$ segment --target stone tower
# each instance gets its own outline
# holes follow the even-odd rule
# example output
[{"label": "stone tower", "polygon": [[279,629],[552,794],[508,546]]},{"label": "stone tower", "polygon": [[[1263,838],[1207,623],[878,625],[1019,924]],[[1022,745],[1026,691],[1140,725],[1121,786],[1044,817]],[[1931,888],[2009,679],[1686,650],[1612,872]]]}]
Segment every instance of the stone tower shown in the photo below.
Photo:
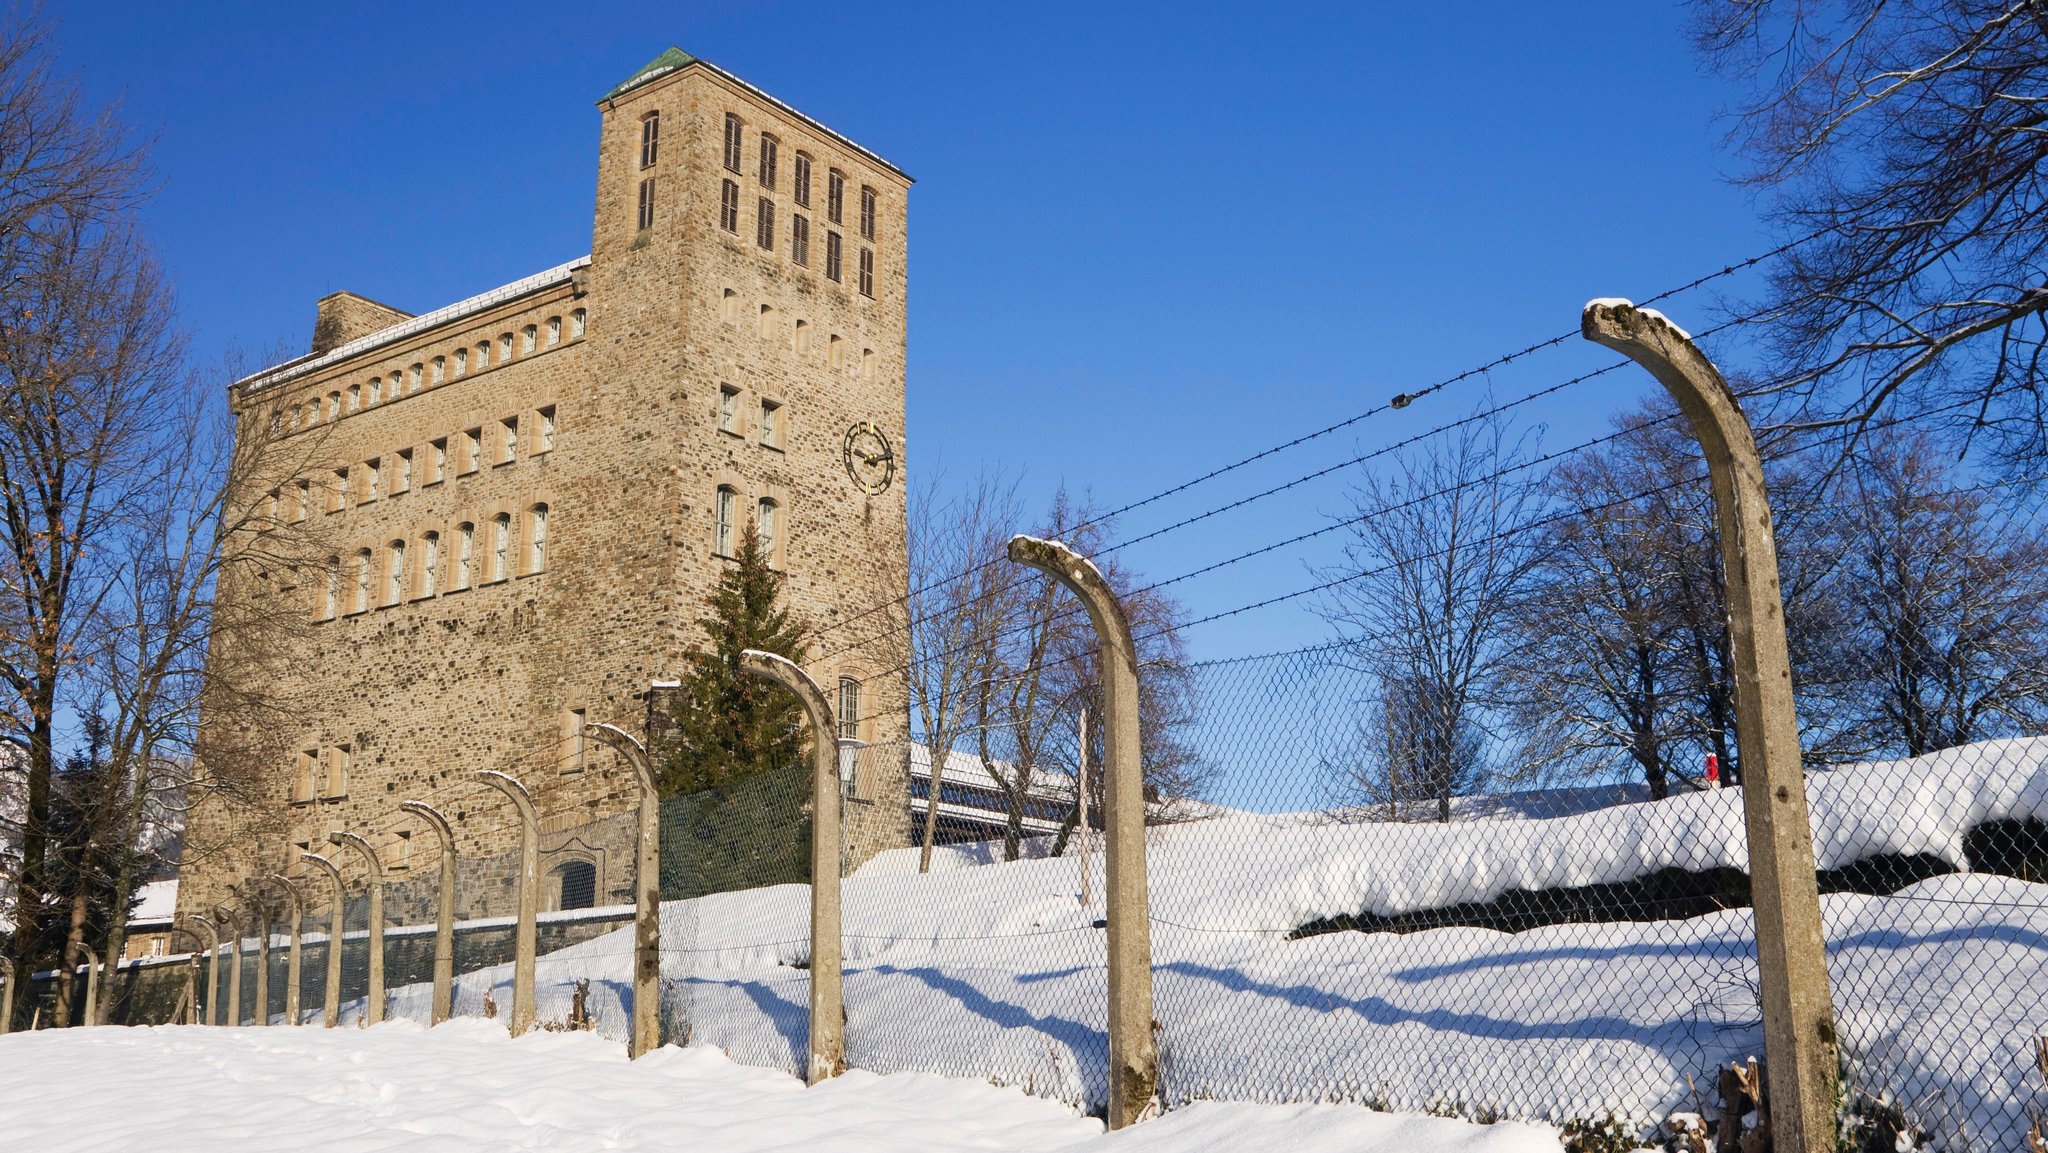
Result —
[{"label": "stone tower", "polygon": [[[190,816],[179,912],[202,912],[249,879],[282,870],[339,828],[370,838],[397,879],[433,868],[432,837],[397,809],[402,800],[427,800],[455,821],[463,855],[481,859],[517,845],[511,812],[469,778],[474,769],[504,769],[527,783],[543,819],[543,873],[580,861],[595,868],[595,903],[630,901],[632,851],[601,828],[638,802],[626,767],[578,735],[585,720],[639,731],[702,634],[695,623],[748,523],[764,536],[798,617],[817,627],[859,618],[812,645],[808,671],[854,711],[851,734],[881,745],[905,739],[904,682],[884,614],[859,615],[906,592],[903,451],[907,176],[878,156],[717,67],[671,48],[602,99],[592,254],[449,306],[412,316],[349,292],[320,301],[312,352],[232,385],[239,439],[262,460],[244,500],[275,559],[224,576],[222,602],[287,606],[296,621],[276,662],[282,752],[255,805],[201,799]],[[850,859],[908,841],[906,780],[901,755],[864,755],[847,788]],[[462,916],[509,913],[509,888],[469,885]]]}]

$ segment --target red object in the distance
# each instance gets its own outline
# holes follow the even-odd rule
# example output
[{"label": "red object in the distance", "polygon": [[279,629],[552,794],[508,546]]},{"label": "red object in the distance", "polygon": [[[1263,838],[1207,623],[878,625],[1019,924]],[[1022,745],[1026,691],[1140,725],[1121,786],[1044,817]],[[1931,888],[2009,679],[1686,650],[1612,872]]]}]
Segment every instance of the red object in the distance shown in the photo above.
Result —
[{"label": "red object in the distance", "polygon": [[1705,756],[1705,777],[1708,787],[1713,788],[1721,787],[1717,754],[1708,752]]}]

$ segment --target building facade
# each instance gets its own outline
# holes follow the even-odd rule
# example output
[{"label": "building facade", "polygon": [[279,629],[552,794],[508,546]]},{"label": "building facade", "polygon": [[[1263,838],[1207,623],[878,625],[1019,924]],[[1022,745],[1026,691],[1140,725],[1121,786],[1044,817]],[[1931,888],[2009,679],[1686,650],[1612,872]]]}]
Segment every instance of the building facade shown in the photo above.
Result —
[{"label": "building facade", "polygon": [[[606,844],[638,799],[629,768],[580,733],[587,721],[644,733],[660,691],[700,645],[708,596],[750,525],[783,575],[791,610],[814,628],[858,619],[871,631],[887,614],[861,614],[906,592],[903,458],[907,177],[887,161],[718,68],[671,49],[602,99],[592,254],[417,317],[347,292],[320,300],[311,353],[234,384],[241,448],[262,459],[245,500],[278,559],[224,575],[219,596],[304,613],[275,666],[277,697],[294,701],[278,739],[288,744],[255,805],[201,798],[189,819],[180,913],[236,902],[271,873],[300,874],[299,851],[329,852],[329,831],[353,831],[375,844],[391,881],[424,880],[438,862],[434,832],[399,810],[401,801],[426,801],[450,818],[465,858],[505,855],[519,844],[513,810],[472,775],[499,768],[524,782],[542,819],[543,869],[554,901],[630,901],[631,844]],[[847,630],[812,647],[809,669],[852,714],[845,734],[890,747],[904,739],[900,659],[885,643],[844,652]],[[847,789],[848,854],[857,860],[908,841],[906,770],[881,756],[863,758]],[[462,917],[509,913],[510,885],[466,889]]]}]

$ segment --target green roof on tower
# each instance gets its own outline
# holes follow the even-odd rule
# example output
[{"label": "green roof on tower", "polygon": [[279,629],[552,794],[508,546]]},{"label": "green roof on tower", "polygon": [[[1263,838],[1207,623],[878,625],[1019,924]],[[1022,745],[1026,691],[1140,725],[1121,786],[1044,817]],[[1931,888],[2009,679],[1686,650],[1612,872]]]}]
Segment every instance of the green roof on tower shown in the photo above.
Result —
[{"label": "green roof on tower", "polygon": [[675,46],[671,46],[627,79],[606,93],[604,99],[614,98],[629,90],[696,61],[696,59]]}]

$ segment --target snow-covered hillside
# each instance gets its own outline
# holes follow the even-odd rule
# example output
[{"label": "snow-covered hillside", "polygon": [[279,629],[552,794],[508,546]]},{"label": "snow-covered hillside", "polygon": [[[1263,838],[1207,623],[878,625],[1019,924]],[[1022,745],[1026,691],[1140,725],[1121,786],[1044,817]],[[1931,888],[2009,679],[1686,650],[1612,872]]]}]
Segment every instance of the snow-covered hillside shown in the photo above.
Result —
[{"label": "snow-covered hillside", "polygon": [[[1389,914],[1491,899],[1505,892],[1630,880],[1665,868],[1745,867],[1740,794],[1724,790],[1546,820],[1483,821],[1446,826],[1329,824],[1300,817],[1242,815],[1153,831],[1149,853],[1164,1092],[1172,1105],[1205,1098],[1260,1101],[1363,1100],[1408,1109],[1448,1105],[1557,1119],[1613,1111],[1649,1118],[1699,1105],[1694,1087],[1719,1063],[1760,1051],[1750,913],[1739,908],[1687,920],[1556,925],[1513,934],[1470,927],[1400,934],[1333,933],[1289,940],[1303,922],[1361,910]],[[847,1059],[856,1068],[986,1077],[1085,1107],[1105,1097],[1101,910],[1081,905],[1073,857],[974,867],[962,851],[942,871],[920,877],[886,855],[846,881]],[[2048,886],[1964,873],[1930,879],[1890,896],[1830,895],[1823,902],[1847,1055],[1877,1081],[1933,1091],[1941,1124],[1983,1131],[2040,1094],[2027,1062],[2006,1056],[2048,1024]],[[782,886],[665,905],[664,1011],[674,1026],[744,1062],[797,1069],[805,1037],[807,890]],[[1965,868],[1964,834],[1990,820],[2048,816],[2048,741],[2007,741],[1905,762],[1846,767],[1814,776],[1811,790],[1820,863],[1831,868],[1876,854],[1929,854]],[[623,1037],[631,931],[625,929],[542,959],[541,1016],[565,1018],[575,982],[587,978],[601,1030]],[[478,1013],[487,987],[509,1004],[508,968],[463,977],[457,1011]],[[395,1011],[424,1018],[427,989],[398,990]]]}]

